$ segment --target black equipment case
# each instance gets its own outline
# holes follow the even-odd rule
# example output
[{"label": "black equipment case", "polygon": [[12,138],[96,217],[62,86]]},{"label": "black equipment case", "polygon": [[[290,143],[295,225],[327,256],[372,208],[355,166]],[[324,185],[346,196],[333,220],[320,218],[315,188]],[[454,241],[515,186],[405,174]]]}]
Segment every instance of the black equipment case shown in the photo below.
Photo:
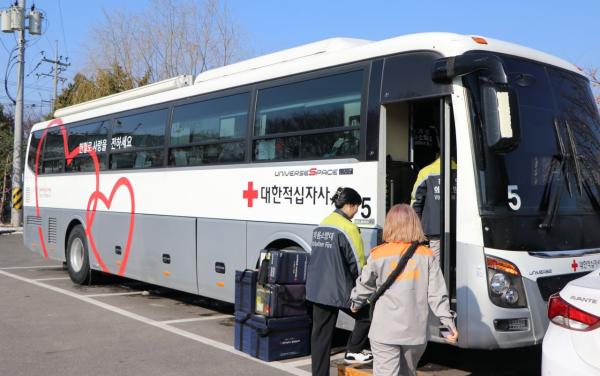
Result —
[{"label": "black equipment case", "polygon": [[242,271],[236,270],[235,277],[235,311],[238,311],[248,313],[254,313],[255,311],[257,278],[258,271],[247,269]]},{"label": "black equipment case", "polygon": [[263,250],[261,253],[261,261],[259,275],[259,283],[264,284],[268,283],[273,284],[306,284],[307,267],[310,255],[304,251],[290,250]]},{"label": "black equipment case", "polygon": [[267,284],[265,285],[258,285],[256,291],[256,313],[262,315],[269,317],[284,317],[301,315],[305,315],[307,311],[305,300],[305,285],[289,285]]},{"label": "black equipment case", "polygon": [[266,361],[272,361],[304,356],[310,354],[310,319],[308,315],[282,318],[269,318],[259,315],[250,315],[240,312],[236,312],[235,317],[235,348],[260,359]]}]

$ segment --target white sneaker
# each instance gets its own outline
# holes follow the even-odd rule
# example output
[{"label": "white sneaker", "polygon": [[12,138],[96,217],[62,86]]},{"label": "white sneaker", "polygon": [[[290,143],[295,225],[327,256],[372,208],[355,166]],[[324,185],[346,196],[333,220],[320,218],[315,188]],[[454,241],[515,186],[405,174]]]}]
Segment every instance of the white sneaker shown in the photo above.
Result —
[{"label": "white sneaker", "polygon": [[359,353],[351,353],[347,352],[344,359],[346,364],[367,364],[372,362],[373,360],[373,356],[370,350],[364,350]]}]

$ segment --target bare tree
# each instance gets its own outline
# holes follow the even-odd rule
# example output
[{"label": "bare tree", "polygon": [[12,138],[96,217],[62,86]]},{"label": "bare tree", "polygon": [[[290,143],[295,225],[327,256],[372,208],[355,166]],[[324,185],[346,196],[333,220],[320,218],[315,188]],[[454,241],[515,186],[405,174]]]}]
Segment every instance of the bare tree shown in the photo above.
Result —
[{"label": "bare tree", "polygon": [[153,82],[183,74],[196,75],[204,70],[228,64],[243,56],[241,27],[232,19],[225,0],[205,0],[201,1],[181,0],[151,0],[148,8],[138,13],[130,13],[119,11],[104,12],[104,22],[92,30],[92,47],[87,52],[92,72],[112,66],[120,66],[130,76],[138,81],[147,76]]},{"label": "bare tree", "polygon": [[590,80],[592,87],[593,88],[597,90],[595,90],[596,96],[596,101],[599,106],[600,106],[600,70],[597,68],[587,68],[589,69],[584,69],[584,73],[587,75]]}]

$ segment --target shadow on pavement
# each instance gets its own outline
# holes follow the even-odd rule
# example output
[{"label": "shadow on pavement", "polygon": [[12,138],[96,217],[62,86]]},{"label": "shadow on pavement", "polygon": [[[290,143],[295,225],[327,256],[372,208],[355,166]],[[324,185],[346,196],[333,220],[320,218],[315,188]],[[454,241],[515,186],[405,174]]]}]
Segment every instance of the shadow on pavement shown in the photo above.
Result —
[{"label": "shadow on pavement", "polygon": [[473,376],[522,376],[539,375],[541,371],[541,346],[537,346],[513,349],[499,350],[476,350],[462,349],[446,345],[434,343],[429,343],[426,351],[421,360],[419,369],[426,371],[442,370],[450,368],[464,371]]}]

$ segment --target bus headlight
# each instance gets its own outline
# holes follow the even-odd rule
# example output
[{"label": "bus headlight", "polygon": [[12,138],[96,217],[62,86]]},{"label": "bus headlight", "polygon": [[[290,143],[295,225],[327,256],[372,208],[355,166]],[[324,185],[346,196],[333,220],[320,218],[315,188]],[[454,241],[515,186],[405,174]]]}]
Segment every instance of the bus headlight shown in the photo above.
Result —
[{"label": "bus headlight", "polygon": [[509,289],[510,285],[509,279],[505,274],[501,273],[495,273],[492,277],[490,283],[490,288],[491,292],[497,295],[501,295],[505,293]]},{"label": "bus headlight", "polygon": [[522,278],[519,269],[512,263],[496,257],[486,256],[487,275],[489,296],[492,302],[496,305],[505,308],[523,308],[527,306]]},{"label": "bus headlight", "polygon": [[513,305],[517,303],[519,298],[519,294],[515,288],[509,288],[502,296],[502,300],[511,305]]}]

